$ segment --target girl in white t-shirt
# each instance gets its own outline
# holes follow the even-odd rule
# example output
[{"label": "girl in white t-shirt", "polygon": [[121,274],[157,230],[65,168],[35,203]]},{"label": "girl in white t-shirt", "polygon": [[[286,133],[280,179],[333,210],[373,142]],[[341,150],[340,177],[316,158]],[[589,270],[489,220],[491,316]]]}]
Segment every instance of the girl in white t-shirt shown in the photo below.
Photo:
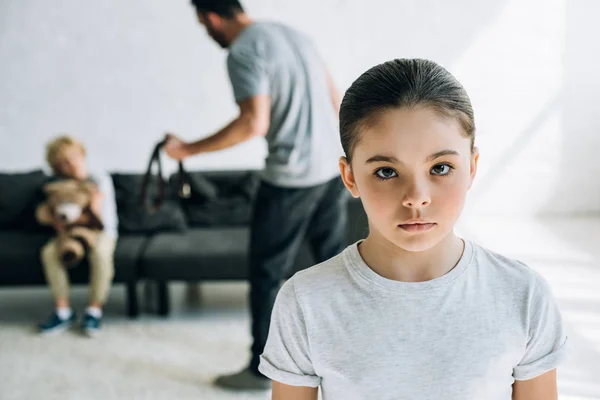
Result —
[{"label": "girl in white t-shirt", "polygon": [[556,368],[565,353],[566,336],[559,311],[546,280],[526,266],[455,236],[453,229],[476,174],[479,155],[474,143],[474,116],[469,97],[459,82],[446,70],[432,61],[404,58],[375,66],[358,78],[346,92],[340,111],[341,140],[346,156],[340,159],[341,177],[353,197],[360,197],[369,221],[369,237],[347,248],[342,254],[298,274],[284,284],[277,297],[266,347],[261,359],[260,371],[273,380],[273,400],[315,400],[320,386],[325,400],[377,399],[444,400],[548,400],[557,398]]}]

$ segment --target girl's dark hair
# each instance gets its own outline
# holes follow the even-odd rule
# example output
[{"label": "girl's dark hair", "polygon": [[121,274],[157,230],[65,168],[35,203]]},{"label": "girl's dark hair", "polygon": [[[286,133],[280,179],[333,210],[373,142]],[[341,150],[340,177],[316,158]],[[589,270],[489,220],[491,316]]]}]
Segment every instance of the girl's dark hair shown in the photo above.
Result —
[{"label": "girl's dark hair", "polygon": [[213,12],[224,18],[232,18],[239,13],[244,12],[243,8],[241,4],[238,0],[191,0],[191,2],[195,7],[197,11],[202,13]]},{"label": "girl's dark hair", "polygon": [[475,131],[474,114],[470,100],[465,90],[455,77],[444,68],[432,61],[420,59],[396,59],[373,67],[361,75],[351,86],[344,95],[340,110],[340,126],[341,142],[347,158],[349,162],[355,147],[361,138],[359,131],[377,112],[392,108],[406,108],[427,107],[432,109],[444,116],[457,118],[464,130],[464,136],[471,138],[471,146],[473,150]]}]

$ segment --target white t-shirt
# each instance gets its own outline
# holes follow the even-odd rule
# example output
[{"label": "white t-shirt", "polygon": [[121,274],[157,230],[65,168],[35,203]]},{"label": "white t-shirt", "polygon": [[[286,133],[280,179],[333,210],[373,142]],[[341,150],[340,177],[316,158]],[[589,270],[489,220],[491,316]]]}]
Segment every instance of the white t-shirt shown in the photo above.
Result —
[{"label": "white t-shirt", "polygon": [[321,387],[324,400],[378,399],[409,400],[510,400],[514,380],[528,380],[556,368],[565,354],[566,337],[560,313],[547,283],[537,272],[522,264],[465,241],[465,250],[458,264],[444,276],[425,282],[402,282],[386,279],[369,268],[361,258],[357,243],[348,247],[343,253],[321,264],[298,273],[281,287],[274,307],[269,335],[259,368],[262,373],[272,379],[293,386]]},{"label": "white t-shirt", "polygon": [[91,180],[97,184],[98,188],[104,199],[102,203],[101,217],[104,227],[104,232],[112,238],[117,240],[118,236],[118,219],[116,202],[114,185],[110,173],[99,171],[90,175]]}]

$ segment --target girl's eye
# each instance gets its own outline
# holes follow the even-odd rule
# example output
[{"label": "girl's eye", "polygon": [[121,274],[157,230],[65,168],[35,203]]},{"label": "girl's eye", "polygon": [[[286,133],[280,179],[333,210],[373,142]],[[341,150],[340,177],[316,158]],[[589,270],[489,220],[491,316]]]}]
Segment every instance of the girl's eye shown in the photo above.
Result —
[{"label": "girl's eye", "polygon": [[449,174],[453,168],[453,167],[448,164],[438,164],[431,169],[431,172],[433,175],[442,176]]},{"label": "girl's eye", "polygon": [[389,168],[381,168],[376,171],[375,170],[375,175],[378,179],[385,180],[392,178],[398,175],[396,173],[393,169]]}]

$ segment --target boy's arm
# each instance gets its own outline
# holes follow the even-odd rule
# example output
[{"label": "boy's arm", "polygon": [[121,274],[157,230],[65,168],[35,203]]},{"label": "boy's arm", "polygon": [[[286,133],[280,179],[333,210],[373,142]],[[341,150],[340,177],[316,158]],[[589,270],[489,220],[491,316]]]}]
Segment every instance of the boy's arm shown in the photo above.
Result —
[{"label": "boy's arm", "polygon": [[318,388],[309,387],[301,386],[292,386],[281,383],[276,381],[272,381],[272,400],[317,400],[318,396]]},{"label": "boy's arm", "polygon": [[96,184],[94,190],[91,194],[91,199],[89,207],[89,211],[93,214],[92,216],[85,212],[83,212],[77,221],[78,224],[83,224],[87,225],[92,224],[96,225],[98,223],[95,221],[102,221],[102,217],[103,213],[102,211],[104,200],[104,195]]},{"label": "boy's arm", "polygon": [[533,379],[520,381],[516,380],[513,385],[513,389],[512,400],[558,400],[556,377],[556,369],[548,372]]},{"label": "boy's arm", "polygon": [[103,220],[103,212],[104,200],[105,196],[98,190],[92,194],[92,198],[90,204],[90,213],[82,213],[82,218],[88,217],[88,219],[85,223],[89,226],[92,226],[100,230],[104,229]]},{"label": "boy's arm", "polygon": [[100,219],[101,219],[102,213],[102,208],[104,199],[104,195],[97,189],[93,194],[91,199],[90,208],[95,215]]}]

